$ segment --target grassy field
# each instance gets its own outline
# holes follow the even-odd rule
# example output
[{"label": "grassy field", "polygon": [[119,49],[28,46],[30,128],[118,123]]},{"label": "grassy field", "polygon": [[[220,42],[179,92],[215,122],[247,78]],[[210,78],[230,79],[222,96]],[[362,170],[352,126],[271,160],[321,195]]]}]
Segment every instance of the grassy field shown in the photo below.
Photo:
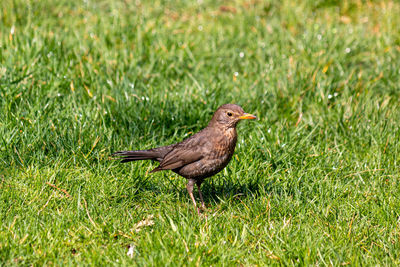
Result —
[{"label": "grassy field", "polygon": [[[170,265],[208,266],[253,265],[313,265],[324,266],[353,265],[400,265],[400,259],[400,15],[400,3],[396,1],[345,0],[267,1],[180,1],[2,0],[0,4],[0,265]],[[144,149],[179,141],[204,127],[217,107],[225,103],[239,103],[246,111],[257,115],[260,120],[243,122],[238,126],[239,138],[235,156],[226,169],[202,185],[208,208],[205,218],[198,218],[185,188],[185,180],[170,172],[147,174],[157,163],[143,162],[124,164],[109,160],[110,153],[117,150]]]}]

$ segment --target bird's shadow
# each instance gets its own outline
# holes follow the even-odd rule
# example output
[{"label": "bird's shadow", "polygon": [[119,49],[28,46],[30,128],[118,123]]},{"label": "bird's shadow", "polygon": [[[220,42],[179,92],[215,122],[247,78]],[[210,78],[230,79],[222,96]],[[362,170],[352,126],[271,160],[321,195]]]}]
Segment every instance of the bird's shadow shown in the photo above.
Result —
[{"label": "bird's shadow", "polygon": [[[232,180],[227,177],[218,175],[220,176],[210,178],[204,181],[201,188],[205,204],[208,206],[218,205],[222,202],[239,202],[246,198],[256,198],[261,195],[269,194],[272,190],[273,182],[266,183],[258,181],[257,179],[250,179],[244,182],[237,180]],[[185,185],[187,181],[182,177],[183,181],[172,180],[165,177],[165,181],[162,185],[158,182],[147,179],[129,185],[128,188],[130,198],[136,198],[140,199],[142,195],[174,195],[179,199],[190,199]],[[195,186],[194,194],[196,201],[200,201],[199,195]],[[120,201],[124,201],[121,198]]]},{"label": "bird's shadow", "polygon": [[229,179],[225,177],[219,177],[205,181],[202,185],[201,190],[203,194],[205,203],[210,205],[219,203],[224,201],[241,201],[238,199],[251,198],[256,198],[261,195],[267,194],[271,191],[272,187],[272,182],[265,184],[261,183],[257,180],[249,180],[245,182],[236,181]]}]

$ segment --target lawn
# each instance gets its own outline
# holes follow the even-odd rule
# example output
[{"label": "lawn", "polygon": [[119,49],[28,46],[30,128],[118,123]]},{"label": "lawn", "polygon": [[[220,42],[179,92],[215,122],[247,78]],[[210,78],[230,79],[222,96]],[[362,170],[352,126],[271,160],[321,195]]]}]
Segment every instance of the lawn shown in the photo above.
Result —
[{"label": "lawn", "polygon": [[[82,265],[197,266],[309,265],[394,266],[400,264],[400,2],[394,1],[350,0],[184,1],[2,0],[0,4],[0,266]],[[238,142],[233,160],[222,172],[202,183],[207,210],[199,219],[185,189],[186,180],[171,172],[148,173],[158,164],[148,161],[119,164],[108,156],[116,150],[146,149],[179,141],[206,126],[216,107],[226,103],[236,103],[260,119],[240,123]]]}]

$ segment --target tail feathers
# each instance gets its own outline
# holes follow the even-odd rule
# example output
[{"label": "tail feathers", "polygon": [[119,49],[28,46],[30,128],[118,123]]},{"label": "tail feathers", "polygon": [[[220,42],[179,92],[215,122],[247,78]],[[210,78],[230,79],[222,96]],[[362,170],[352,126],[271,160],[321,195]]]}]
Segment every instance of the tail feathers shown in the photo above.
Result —
[{"label": "tail feathers", "polygon": [[152,173],[157,172],[163,170],[158,167],[155,168],[148,173]]},{"label": "tail feathers", "polygon": [[156,160],[159,156],[157,152],[149,150],[138,150],[136,151],[119,151],[112,154],[117,160],[121,160],[122,163],[139,160]]}]

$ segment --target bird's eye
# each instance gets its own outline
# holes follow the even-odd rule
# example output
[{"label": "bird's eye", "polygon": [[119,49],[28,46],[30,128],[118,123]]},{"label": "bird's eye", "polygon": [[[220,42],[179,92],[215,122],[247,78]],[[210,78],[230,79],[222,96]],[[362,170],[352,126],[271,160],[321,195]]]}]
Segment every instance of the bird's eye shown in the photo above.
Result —
[{"label": "bird's eye", "polygon": [[230,118],[233,114],[231,112],[228,112],[227,114]]}]

